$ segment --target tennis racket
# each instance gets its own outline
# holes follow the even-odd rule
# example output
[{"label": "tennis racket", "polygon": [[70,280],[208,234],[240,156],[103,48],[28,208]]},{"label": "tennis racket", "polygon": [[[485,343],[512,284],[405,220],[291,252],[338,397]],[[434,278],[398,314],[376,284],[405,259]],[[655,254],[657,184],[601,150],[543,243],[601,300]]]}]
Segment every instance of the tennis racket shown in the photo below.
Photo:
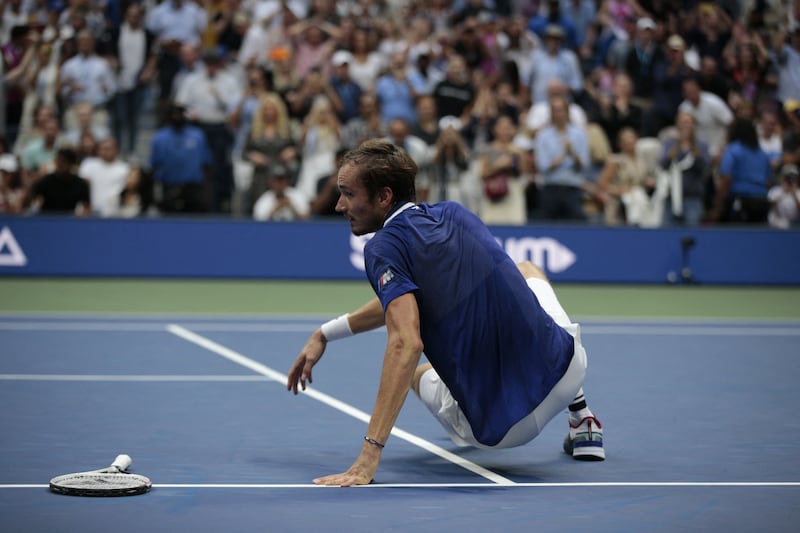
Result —
[{"label": "tennis racket", "polygon": [[147,492],[152,486],[151,480],[147,477],[126,472],[132,461],[129,455],[122,454],[117,456],[113,463],[107,468],[94,471],[66,474],[51,479],[49,485],[51,491],[59,494],[81,496],[97,496],[101,497],[138,495]]}]

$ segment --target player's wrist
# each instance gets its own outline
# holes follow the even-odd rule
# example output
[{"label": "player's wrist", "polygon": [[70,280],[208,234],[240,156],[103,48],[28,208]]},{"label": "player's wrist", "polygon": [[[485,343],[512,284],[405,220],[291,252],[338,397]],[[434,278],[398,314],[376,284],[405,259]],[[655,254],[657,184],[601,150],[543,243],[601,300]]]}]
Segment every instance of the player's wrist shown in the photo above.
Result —
[{"label": "player's wrist", "polygon": [[328,342],[333,341],[353,336],[354,334],[349,324],[349,313],[348,313],[331,320],[321,325],[320,329],[323,337]]}]

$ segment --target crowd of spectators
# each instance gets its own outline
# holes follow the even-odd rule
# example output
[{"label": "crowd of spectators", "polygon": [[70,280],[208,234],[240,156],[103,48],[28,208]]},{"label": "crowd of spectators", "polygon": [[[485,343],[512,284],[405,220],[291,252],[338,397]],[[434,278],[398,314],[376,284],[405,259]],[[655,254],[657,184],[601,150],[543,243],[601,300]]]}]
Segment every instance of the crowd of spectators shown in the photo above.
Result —
[{"label": "crowd of spectators", "polygon": [[[2,56],[0,163],[0,214],[67,213],[83,216],[123,217],[193,213],[288,221],[335,216],[337,159],[368,138],[385,138],[404,147],[419,166],[418,201],[456,200],[492,224],[523,224],[540,221],[579,221],[609,225],[657,226],[744,223],[789,228],[800,224],[800,3],[795,0],[723,0],[718,2],[639,0],[0,0]],[[153,131],[142,131],[143,118],[152,116]]]}]

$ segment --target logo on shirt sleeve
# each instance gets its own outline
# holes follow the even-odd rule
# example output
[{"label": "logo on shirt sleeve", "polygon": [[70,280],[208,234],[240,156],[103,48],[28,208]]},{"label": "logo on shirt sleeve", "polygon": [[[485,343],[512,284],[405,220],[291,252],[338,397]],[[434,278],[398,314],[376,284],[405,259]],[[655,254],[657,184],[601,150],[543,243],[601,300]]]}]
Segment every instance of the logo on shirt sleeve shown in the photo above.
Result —
[{"label": "logo on shirt sleeve", "polygon": [[391,269],[387,269],[379,278],[379,287],[378,285],[379,290],[382,290],[384,286],[388,283],[394,278],[394,274]]}]

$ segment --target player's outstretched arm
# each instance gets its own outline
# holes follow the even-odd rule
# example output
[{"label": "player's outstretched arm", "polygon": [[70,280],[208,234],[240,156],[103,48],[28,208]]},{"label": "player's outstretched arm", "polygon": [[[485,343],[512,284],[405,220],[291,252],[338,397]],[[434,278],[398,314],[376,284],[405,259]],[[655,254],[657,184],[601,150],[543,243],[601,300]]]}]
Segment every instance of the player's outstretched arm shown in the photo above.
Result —
[{"label": "player's outstretched arm", "polygon": [[345,472],[315,479],[315,484],[345,486],[369,484],[374,476],[381,458],[381,453],[404,402],[411,384],[415,370],[423,350],[419,327],[419,313],[414,293],[407,293],[393,300],[387,307],[386,317],[387,335],[387,344],[376,401],[359,456],[350,468]]},{"label": "player's outstretched arm", "polygon": [[306,382],[313,383],[312,369],[322,356],[325,350],[328,341],[371,330],[384,325],[385,321],[382,306],[378,298],[374,298],[353,312],[335,319],[315,330],[309,338],[289,371],[287,382],[287,389],[297,395],[299,386],[302,390],[306,390]]}]

